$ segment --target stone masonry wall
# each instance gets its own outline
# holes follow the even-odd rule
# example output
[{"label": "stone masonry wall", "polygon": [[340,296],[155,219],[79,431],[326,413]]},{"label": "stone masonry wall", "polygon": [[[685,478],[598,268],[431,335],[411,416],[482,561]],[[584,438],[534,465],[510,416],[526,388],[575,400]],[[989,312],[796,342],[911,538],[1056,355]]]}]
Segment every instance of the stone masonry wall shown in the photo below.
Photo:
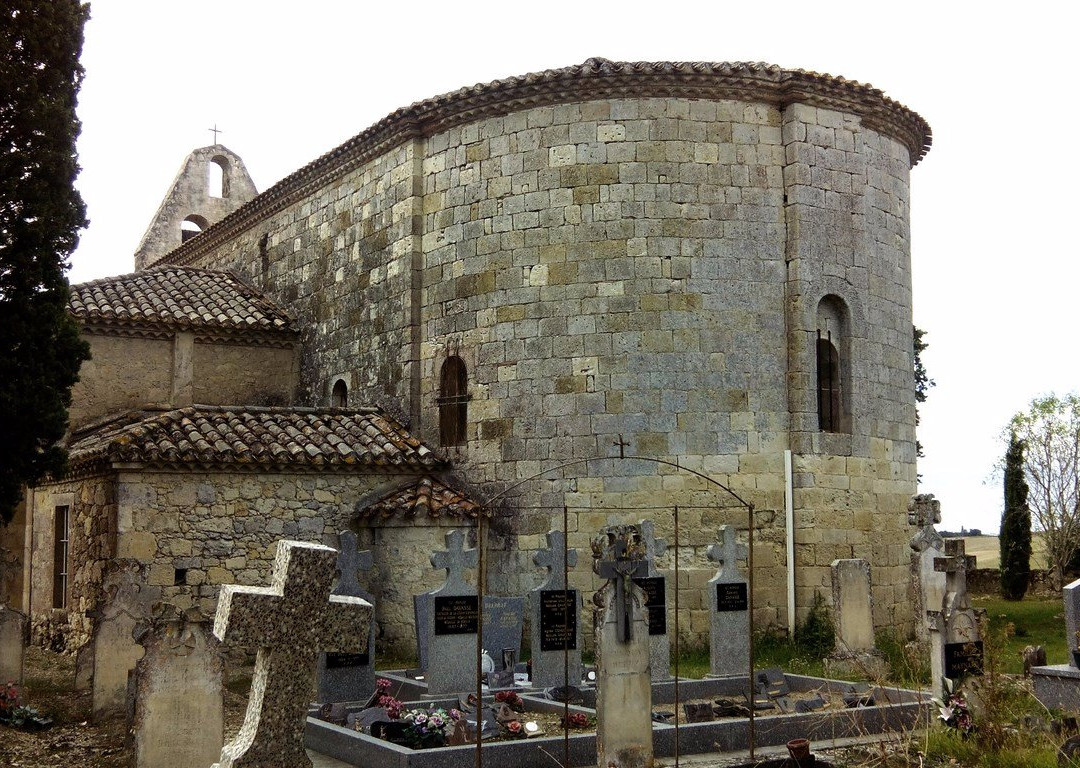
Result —
[{"label": "stone masonry wall", "polygon": [[[470,395],[467,444],[450,451],[463,477],[487,494],[565,460],[618,455],[613,444],[622,434],[632,454],[661,458],[707,474],[755,504],[759,512],[756,558],[759,621],[784,621],[783,450],[796,453],[797,606],[803,616],[816,589],[828,596],[828,565],[834,557],[868,557],[873,565],[877,624],[904,627],[906,590],[905,507],[915,485],[907,148],[849,114],[795,104],[784,108],[740,101],[650,98],[597,100],[513,111],[410,141],[362,165],[202,257],[195,265],[243,271],[296,312],[305,334],[301,385],[306,402],[324,402],[337,375],[351,383],[350,401],[382,403],[408,416],[412,430],[438,443],[438,372],[447,355],[460,355],[468,364]],[[643,516],[650,507],[701,506],[700,548],[711,542],[724,502],[691,475],[599,460],[522,488],[493,532],[492,583],[513,594],[528,588],[527,553],[567,503],[583,514]],[[845,315],[845,431],[820,433],[813,394],[818,304],[833,296]],[[591,516],[576,535],[579,548],[596,531]]]},{"label": "stone masonry wall", "polygon": [[69,423],[76,427],[115,412],[136,408],[148,404],[164,404],[170,401],[172,390],[172,378],[173,342],[169,339],[151,339],[106,335],[85,332],[81,335],[90,345],[91,358],[80,366],[79,378],[72,390],[72,404],[69,410]]},{"label": "stone masonry wall", "polygon": [[[58,650],[73,651],[88,640],[91,627],[87,613],[100,606],[102,578],[106,562],[115,555],[116,483],[113,477],[100,476],[46,485],[31,490],[33,507],[32,558],[30,577],[30,606],[31,634],[34,642]],[[55,512],[58,505],[70,505],[67,609],[53,608]]]},{"label": "stone masonry wall", "polygon": [[293,403],[297,384],[299,358],[298,349],[218,343],[195,343],[193,349],[193,395],[195,404],[223,404],[289,405]]}]

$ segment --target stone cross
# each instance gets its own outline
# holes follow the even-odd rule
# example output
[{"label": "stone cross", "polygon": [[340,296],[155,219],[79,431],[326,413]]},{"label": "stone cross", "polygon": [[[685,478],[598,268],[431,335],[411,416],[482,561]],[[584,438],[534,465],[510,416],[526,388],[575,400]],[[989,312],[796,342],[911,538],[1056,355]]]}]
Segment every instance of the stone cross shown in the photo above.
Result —
[{"label": "stone cross", "polygon": [[358,652],[366,642],[374,607],[360,598],[330,594],[336,570],[336,551],[328,546],[295,541],[279,541],[270,587],[221,586],[213,634],[225,644],[257,648],[256,664],[244,723],[234,740],[224,746],[217,768],[283,765],[310,768],[311,762],[304,751],[304,729],[313,689],[319,651]]},{"label": "stone cross", "polygon": [[949,539],[945,541],[945,556],[933,559],[935,571],[946,573],[946,593],[943,607],[946,617],[956,611],[970,609],[970,604],[966,582],[966,575],[968,568],[973,567],[975,558],[965,554],[965,543],[963,539]]},{"label": "stone cross", "polygon": [[565,577],[566,566],[573,568],[577,563],[577,550],[565,548],[565,535],[562,531],[554,530],[548,532],[546,536],[548,549],[535,552],[532,559],[537,566],[549,569],[546,579],[538,588],[547,590],[558,589],[565,589],[567,585]]},{"label": "stone cross", "polygon": [[648,562],[644,559],[646,550],[640,526],[613,526],[606,529],[605,533],[593,541],[594,569],[597,575],[615,582],[615,606],[617,625],[617,639],[624,643],[631,641],[633,577],[645,577],[648,573]]},{"label": "stone cross", "polygon": [[645,548],[644,558],[648,564],[647,576],[654,577],[660,575],[656,565],[657,560],[664,555],[667,549],[667,541],[663,538],[656,538],[654,532],[655,527],[652,520],[641,520],[639,524],[642,542]]},{"label": "stone cross", "polygon": [[718,576],[723,579],[741,577],[737,564],[738,559],[748,559],[748,550],[746,545],[738,543],[737,539],[736,528],[730,525],[721,525],[720,530],[720,535],[722,539],[722,545],[713,544],[708,547],[706,553],[708,559],[717,563],[719,567]]},{"label": "stone cross", "polygon": [[908,506],[908,523],[919,528],[940,523],[941,519],[941,508],[940,501],[936,500],[933,494],[919,494],[911,497]]},{"label": "stone cross", "polygon": [[354,596],[361,596],[367,593],[360,584],[357,576],[358,572],[371,570],[373,566],[373,553],[369,550],[359,551],[357,547],[357,538],[356,533],[350,530],[339,532],[339,552],[336,564],[339,574],[338,582],[332,594]]},{"label": "stone cross", "polygon": [[445,538],[447,547],[446,551],[432,553],[429,560],[435,569],[442,568],[446,570],[446,581],[441,589],[452,595],[458,590],[467,589],[468,585],[464,578],[465,569],[476,568],[478,563],[478,549],[464,549],[465,535],[464,531],[456,529],[446,534]]},{"label": "stone cross", "polygon": [[213,128],[207,129],[213,133],[214,137],[214,142],[215,146],[218,143],[217,138],[217,133],[224,132],[217,128],[215,123]]}]

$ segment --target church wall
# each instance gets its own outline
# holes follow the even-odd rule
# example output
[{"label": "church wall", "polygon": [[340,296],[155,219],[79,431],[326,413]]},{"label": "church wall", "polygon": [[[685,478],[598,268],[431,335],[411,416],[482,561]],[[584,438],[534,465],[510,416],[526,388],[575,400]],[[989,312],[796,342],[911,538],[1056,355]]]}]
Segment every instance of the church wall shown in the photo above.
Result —
[{"label": "church wall", "polygon": [[[67,482],[43,485],[31,490],[33,511],[31,539],[32,557],[29,575],[31,636],[34,642],[58,650],[73,651],[88,640],[91,628],[88,613],[99,606],[102,575],[107,562],[115,553],[116,483],[111,476],[95,476]],[[56,508],[63,505],[70,507],[67,606],[61,610],[53,605],[55,525]]]},{"label": "church wall", "polygon": [[83,338],[90,343],[91,358],[83,363],[79,372],[79,379],[72,389],[72,404],[69,410],[69,423],[76,427],[115,412],[136,408],[148,404],[164,404],[170,402],[172,391],[172,371],[173,343],[171,339],[156,339],[88,333],[84,331]]},{"label": "church wall", "polygon": [[5,525],[0,523],[0,604],[25,613],[27,609],[24,591],[26,585],[24,567],[28,555],[25,538],[27,526],[26,501],[25,497],[16,505],[11,521]]},{"label": "church wall", "polygon": [[[562,460],[619,454],[614,444],[622,434],[629,453],[675,460],[726,484],[757,507],[757,621],[785,623],[783,450],[795,451],[797,606],[803,616],[817,590],[829,598],[828,565],[837,557],[869,556],[873,565],[877,623],[904,628],[905,506],[915,485],[907,148],[846,114],[829,110],[725,101],[653,98],[601,100],[516,111],[411,141],[343,175],[197,261],[196,266],[239,269],[296,312],[305,330],[301,380],[303,402],[324,404],[336,376],[350,384],[350,403],[375,402],[408,416],[412,430],[438,445],[438,384],[441,365],[453,353],[467,362],[471,400],[466,444],[449,451],[462,478],[489,493]],[[586,554],[588,541],[607,520],[631,521],[655,513],[659,534],[674,538],[670,513],[644,509],[680,504],[692,521],[680,532],[696,551],[684,573],[686,606],[698,599],[690,581],[711,577],[701,554],[722,522],[741,524],[731,501],[689,477],[648,465],[596,462],[523,487],[492,530],[492,583],[513,594],[531,587],[529,552],[571,505],[572,544]],[[836,295],[851,320],[845,388],[847,423],[839,434],[817,429],[814,344],[819,301]],[[410,360],[418,356],[420,377],[412,380]],[[592,579],[582,561],[580,579]]]},{"label": "church wall", "polygon": [[297,349],[220,343],[195,343],[193,349],[193,395],[195,403],[228,405],[233,404],[288,405],[294,402],[298,376],[299,353]]}]

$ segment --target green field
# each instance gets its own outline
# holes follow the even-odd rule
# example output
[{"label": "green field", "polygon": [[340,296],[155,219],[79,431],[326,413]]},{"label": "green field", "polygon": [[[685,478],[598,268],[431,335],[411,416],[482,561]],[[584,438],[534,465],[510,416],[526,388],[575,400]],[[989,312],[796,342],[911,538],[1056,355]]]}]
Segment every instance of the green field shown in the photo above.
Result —
[{"label": "green field", "polygon": [[[997,536],[968,536],[964,538],[965,542],[966,554],[977,556],[977,568],[998,568],[1000,564],[1000,557],[999,540]],[[1046,568],[1045,547],[1040,534],[1033,534],[1032,544],[1033,550],[1030,564],[1032,568],[1041,569]]]}]

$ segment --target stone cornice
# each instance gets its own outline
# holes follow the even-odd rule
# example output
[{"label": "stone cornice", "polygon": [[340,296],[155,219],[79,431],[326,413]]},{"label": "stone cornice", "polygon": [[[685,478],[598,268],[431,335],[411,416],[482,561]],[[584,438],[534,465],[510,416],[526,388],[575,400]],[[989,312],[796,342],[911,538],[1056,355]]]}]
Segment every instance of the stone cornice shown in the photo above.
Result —
[{"label": "stone cornice", "polygon": [[665,97],[744,100],[783,107],[796,102],[856,114],[866,126],[906,145],[914,166],[930,148],[932,137],[929,125],[923,118],[871,86],[839,77],[757,63],[658,62],[614,62],[596,57],[579,65],[524,75],[467,87],[401,108],[269,188],[244,206],[167,255],[161,263],[188,264],[266,218],[378,156],[416,138],[430,136],[456,126],[535,107],[603,99]]}]

